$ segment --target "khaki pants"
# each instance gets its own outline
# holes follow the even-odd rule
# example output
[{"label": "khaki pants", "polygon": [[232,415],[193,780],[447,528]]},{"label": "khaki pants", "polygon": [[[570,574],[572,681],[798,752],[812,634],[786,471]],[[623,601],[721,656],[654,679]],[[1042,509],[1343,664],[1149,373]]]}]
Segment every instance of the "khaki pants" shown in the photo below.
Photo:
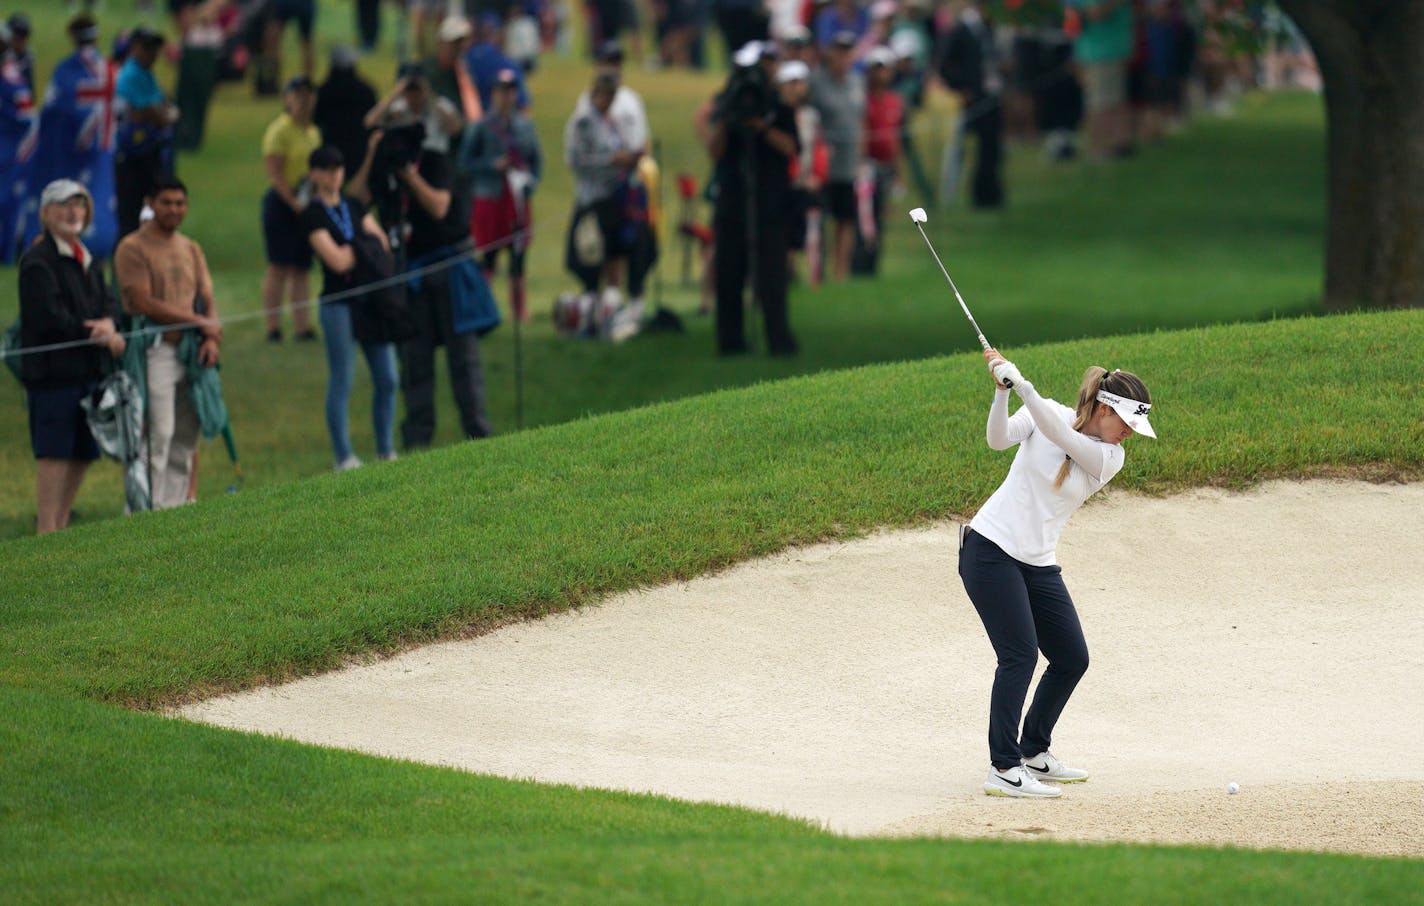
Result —
[{"label": "khaki pants", "polygon": [[174,508],[186,502],[192,469],[192,461],[199,434],[199,425],[186,378],[186,368],[177,358],[175,346],[159,341],[147,349],[147,459],[150,469],[153,509]]}]

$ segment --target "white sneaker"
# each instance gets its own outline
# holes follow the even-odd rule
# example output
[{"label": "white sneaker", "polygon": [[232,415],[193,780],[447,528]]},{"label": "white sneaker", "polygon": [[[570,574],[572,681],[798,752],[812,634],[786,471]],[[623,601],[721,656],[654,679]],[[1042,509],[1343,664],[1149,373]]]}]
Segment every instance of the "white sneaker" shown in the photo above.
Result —
[{"label": "white sneaker", "polygon": [[378,461],[395,461],[399,458],[397,452],[394,450],[388,453],[382,453],[378,454]]},{"label": "white sneaker", "polygon": [[335,471],[342,472],[358,468],[362,465],[362,461],[353,454],[335,465]]},{"label": "white sneaker", "polygon": [[986,795],[1017,797],[1050,798],[1061,796],[1061,791],[1058,787],[1042,783],[1022,766],[1015,766],[1004,772],[991,768],[983,786]]},{"label": "white sneaker", "polygon": [[1032,758],[1025,759],[1024,766],[1030,774],[1039,780],[1065,783],[1086,781],[1090,775],[1087,771],[1070,767],[1046,751]]}]

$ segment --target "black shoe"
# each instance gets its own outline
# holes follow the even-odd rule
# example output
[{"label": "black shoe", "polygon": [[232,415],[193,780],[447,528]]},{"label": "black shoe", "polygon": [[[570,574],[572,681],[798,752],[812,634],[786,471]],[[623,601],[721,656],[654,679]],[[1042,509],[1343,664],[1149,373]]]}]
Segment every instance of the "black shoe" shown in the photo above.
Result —
[{"label": "black shoe", "polygon": [[283,336],[281,330],[269,330],[267,334],[267,342],[273,344],[280,344],[283,340]]},{"label": "black shoe", "polygon": [[299,342],[313,342],[317,340],[318,336],[314,330],[309,329],[299,332],[296,336],[296,340]]}]

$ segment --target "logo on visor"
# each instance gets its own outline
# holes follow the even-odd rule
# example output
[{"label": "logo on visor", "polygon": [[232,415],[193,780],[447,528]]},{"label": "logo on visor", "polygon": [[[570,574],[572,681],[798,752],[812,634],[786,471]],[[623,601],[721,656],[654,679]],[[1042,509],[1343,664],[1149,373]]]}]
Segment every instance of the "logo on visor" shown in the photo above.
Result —
[{"label": "logo on visor", "polygon": [[1139,403],[1133,415],[1146,416],[1150,413],[1150,405]]}]

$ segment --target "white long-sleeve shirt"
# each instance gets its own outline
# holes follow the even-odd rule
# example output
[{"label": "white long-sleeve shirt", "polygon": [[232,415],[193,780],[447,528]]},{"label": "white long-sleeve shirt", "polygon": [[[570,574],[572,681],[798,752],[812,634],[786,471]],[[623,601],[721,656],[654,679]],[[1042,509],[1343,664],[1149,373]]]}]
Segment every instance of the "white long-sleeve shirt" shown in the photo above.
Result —
[{"label": "white long-sleeve shirt", "polygon": [[[1106,443],[1072,429],[1075,410],[1039,395],[1028,380],[1019,380],[1014,387],[1024,404],[1011,418],[1008,413],[1009,390],[996,389],[986,428],[986,438],[991,449],[1004,450],[1018,443],[1019,448],[1006,478],[970,523],[972,529],[1021,562],[1035,566],[1056,566],[1056,546],[1066,522],[1083,503],[1115,476],[1125,462],[1122,446]],[[1074,464],[1060,489],[1054,490],[1053,484],[1066,456]]]}]

